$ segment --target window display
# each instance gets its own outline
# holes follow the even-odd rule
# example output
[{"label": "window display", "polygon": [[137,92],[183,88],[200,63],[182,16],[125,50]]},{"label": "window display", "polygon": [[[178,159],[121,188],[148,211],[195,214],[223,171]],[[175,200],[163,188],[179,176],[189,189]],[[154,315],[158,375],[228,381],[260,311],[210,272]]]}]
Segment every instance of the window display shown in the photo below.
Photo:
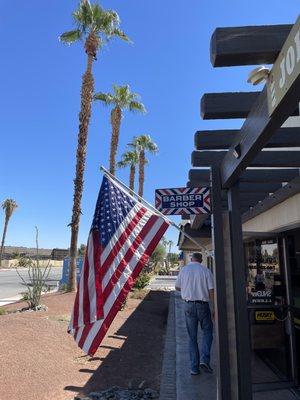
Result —
[{"label": "window display", "polygon": [[254,242],[247,243],[245,247],[246,253],[246,259],[248,263],[248,277],[247,281],[248,283],[247,287],[248,301],[249,304],[257,304],[268,305],[281,304],[282,300],[281,285],[281,277],[280,272],[277,241],[273,239],[267,240],[257,240]]}]

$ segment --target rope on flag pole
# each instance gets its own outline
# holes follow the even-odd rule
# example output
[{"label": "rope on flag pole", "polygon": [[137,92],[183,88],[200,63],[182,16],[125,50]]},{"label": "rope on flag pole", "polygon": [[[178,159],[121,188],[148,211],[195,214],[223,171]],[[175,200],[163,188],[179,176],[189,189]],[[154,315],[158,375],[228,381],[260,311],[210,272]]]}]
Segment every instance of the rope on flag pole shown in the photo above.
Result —
[{"label": "rope on flag pole", "polygon": [[177,224],[170,220],[163,214],[159,211],[142,197],[135,192],[126,185],[115,176],[110,173],[104,166],[100,166],[100,169],[109,179],[114,181],[116,186],[117,186],[122,190],[126,189],[125,190],[128,195],[132,198],[134,198],[134,196],[139,200],[146,205],[146,206],[150,211],[154,212],[161,217],[171,225],[179,231],[199,248],[203,250],[206,254],[210,254],[209,253],[205,247],[198,243],[189,235],[180,228]]}]

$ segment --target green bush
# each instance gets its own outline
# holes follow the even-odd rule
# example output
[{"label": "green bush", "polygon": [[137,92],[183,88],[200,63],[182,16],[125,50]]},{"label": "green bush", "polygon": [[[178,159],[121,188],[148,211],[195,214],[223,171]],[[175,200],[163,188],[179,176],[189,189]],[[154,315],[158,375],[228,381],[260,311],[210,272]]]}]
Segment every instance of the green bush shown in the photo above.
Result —
[{"label": "green bush", "polygon": [[136,289],[140,289],[139,290],[144,288],[149,284],[151,277],[151,275],[150,274],[145,272],[141,272],[139,276],[136,280],[133,287]]},{"label": "green bush", "polygon": [[6,309],[2,307],[0,307],[0,315],[5,315],[6,313]]}]

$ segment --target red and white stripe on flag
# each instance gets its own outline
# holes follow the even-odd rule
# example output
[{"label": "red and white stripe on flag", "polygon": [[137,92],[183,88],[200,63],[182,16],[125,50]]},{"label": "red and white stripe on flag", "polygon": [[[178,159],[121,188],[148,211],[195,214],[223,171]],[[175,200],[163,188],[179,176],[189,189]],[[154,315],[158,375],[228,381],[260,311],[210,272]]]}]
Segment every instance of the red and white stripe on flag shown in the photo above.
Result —
[{"label": "red and white stripe on flag", "polygon": [[102,246],[98,230],[92,228],[89,236],[85,258],[68,332],[72,334],[79,347],[87,354],[94,355],[113,320],[127,296],[139,274],[162,237],[169,225],[164,219],[145,208],[141,203],[136,202],[123,219],[105,247]]}]

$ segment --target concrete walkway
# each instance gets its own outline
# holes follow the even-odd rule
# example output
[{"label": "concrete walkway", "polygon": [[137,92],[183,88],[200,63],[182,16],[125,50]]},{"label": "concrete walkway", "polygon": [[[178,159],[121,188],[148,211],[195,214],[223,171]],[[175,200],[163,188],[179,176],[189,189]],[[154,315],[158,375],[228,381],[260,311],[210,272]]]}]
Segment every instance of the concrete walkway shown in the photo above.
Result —
[{"label": "concrete walkway", "polygon": [[[167,331],[166,336],[162,371],[160,395],[160,400],[217,400],[216,369],[216,358],[214,345],[212,351],[212,356],[211,365],[214,370],[214,374],[208,374],[203,372],[199,375],[195,376],[190,375],[188,343],[183,306],[179,293],[171,292]],[[254,393],[253,400],[294,400],[299,399],[288,390],[281,391],[261,392]],[[201,339],[201,335],[199,335],[199,342]]]}]

